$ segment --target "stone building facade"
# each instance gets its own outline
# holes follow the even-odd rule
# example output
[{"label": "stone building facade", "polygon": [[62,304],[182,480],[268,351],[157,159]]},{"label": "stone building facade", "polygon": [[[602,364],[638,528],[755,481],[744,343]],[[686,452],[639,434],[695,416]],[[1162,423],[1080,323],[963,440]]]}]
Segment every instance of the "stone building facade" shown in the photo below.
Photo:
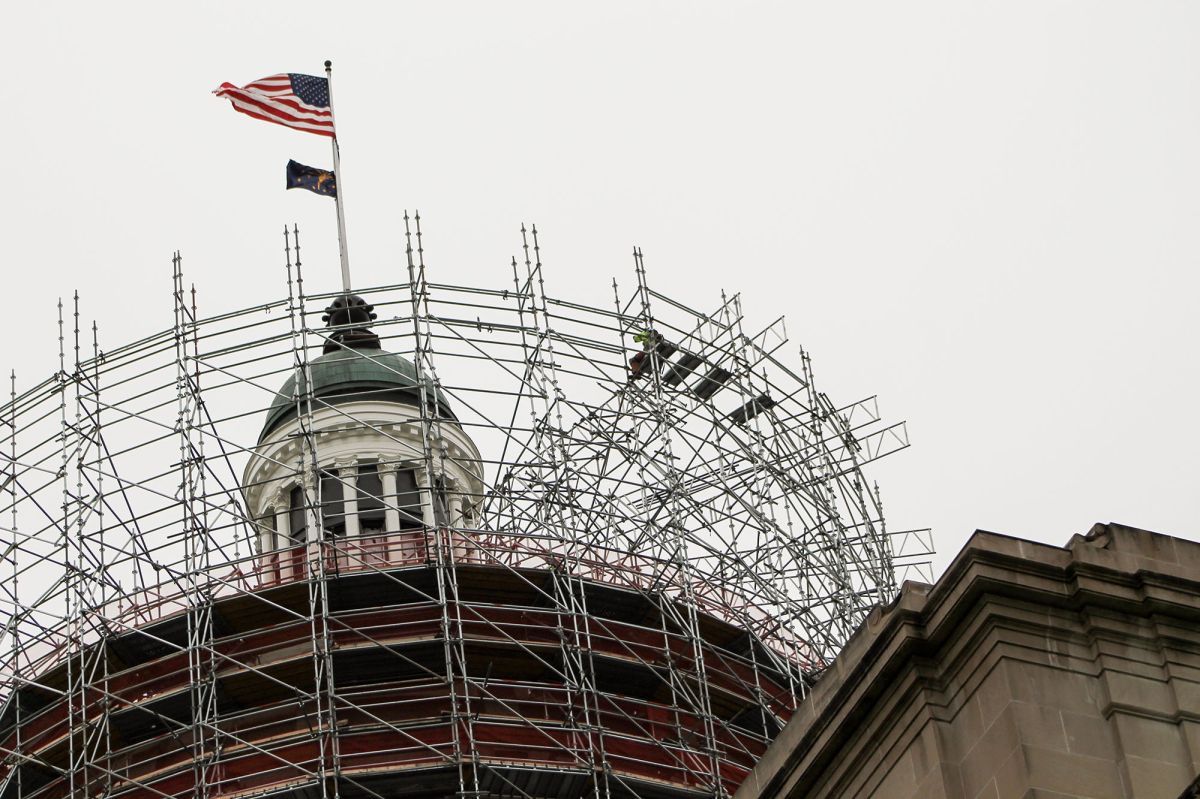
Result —
[{"label": "stone building facade", "polygon": [[935,586],[908,583],[892,606],[875,611],[821,678],[801,708],[738,791],[735,799],[814,799],[824,797],[955,799],[1171,799],[1193,795],[1200,766],[1200,544],[1117,524],[1100,524],[1060,548],[981,531],[974,534]]}]

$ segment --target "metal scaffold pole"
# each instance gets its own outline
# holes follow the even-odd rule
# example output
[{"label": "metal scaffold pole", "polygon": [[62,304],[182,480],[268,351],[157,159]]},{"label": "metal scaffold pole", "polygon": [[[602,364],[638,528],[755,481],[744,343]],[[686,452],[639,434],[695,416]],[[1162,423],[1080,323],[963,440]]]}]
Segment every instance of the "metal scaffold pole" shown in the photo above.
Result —
[{"label": "metal scaffold pole", "polygon": [[208,497],[206,485],[207,462],[204,437],[201,426],[203,397],[200,386],[200,362],[196,344],[196,321],[194,309],[189,307],[184,286],[181,255],[177,252],[173,260],[174,333],[178,416],[177,427],[179,442],[179,499],[182,512],[181,536],[184,548],[183,575],[187,585],[186,642],[190,688],[190,732],[195,796],[199,799],[208,799],[220,792],[218,775],[220,750],[217,739],[218,717],[212,586],[209,582],[210,559]]},{"label": "metal scaffold pole", "polygon": [[[14,742],[13,753],[17,763],[22,765],[26,760],[23,729],[24,720],[21,703],[15,692],[24,684],[23,677],[21,631],[24,625],[23,619],[24,609],[21,604],[21,585],[19,520],[18,513],[18,488],[16,382],[16,372],[12,369],[10,376],[9,411],[7,419],[9,430],[9,461],[5,480],[10,502],[9,529],[10,537],[6,549],[5,560],[12,565],[11,577],[7,582],[11,600],[11,608],[6,631],[10,637],[11,645],[9,659],[12,676],[5,705],[13,710]],[[18,766],[7,774],[0,790],[14,789],[17,799],[24,799],[23,769]]]},{"label": "metal scaffold pole", "polygon": [[[325,515],[327,502],[322,492],[328,482],[321,466],[315,429],[316,404],[311,366],[308,356],[308,324],[298,228],[293,227],[293,248],[288,258],[289,308],[293,332],[292,343],[295,368],[297,416],[302,421],[299,433],[301,444],[299,467],[306,531],[308,607],[317,736],[319,749],[317,769],[322,799],[339,799],[341,787],[339,743],[337,733],[337,696],[332,647],[329,588],[329,568],[337,561],[337,552],[327,539]],[[293,268],[295,276],[295,292],[290,293]]]}]

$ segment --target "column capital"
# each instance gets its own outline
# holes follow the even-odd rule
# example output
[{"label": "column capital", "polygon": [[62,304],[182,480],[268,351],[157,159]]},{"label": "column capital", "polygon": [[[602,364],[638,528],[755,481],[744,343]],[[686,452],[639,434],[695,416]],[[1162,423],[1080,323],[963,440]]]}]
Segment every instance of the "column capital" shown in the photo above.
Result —
[{"label": "column capital", "polygon": [[345,477],[349,476],[348,470],[353,470],[353,474],[357,475],[359,463],[357,456],[349,456],[337,459],[333,463],[333,468],[337,469],[340,477]]}]

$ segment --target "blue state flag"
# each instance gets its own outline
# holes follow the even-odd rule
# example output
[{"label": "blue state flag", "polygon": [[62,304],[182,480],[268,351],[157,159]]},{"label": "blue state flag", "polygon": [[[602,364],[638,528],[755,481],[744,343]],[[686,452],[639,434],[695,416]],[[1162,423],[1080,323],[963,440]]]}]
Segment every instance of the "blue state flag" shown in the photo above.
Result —
[{"label": "blue state flag", "polygon": [[335,176],[333,172],[304,165],[289,159],[287,166],[287,189],[302,188],[324,196],[337,197],[337,192]]}]

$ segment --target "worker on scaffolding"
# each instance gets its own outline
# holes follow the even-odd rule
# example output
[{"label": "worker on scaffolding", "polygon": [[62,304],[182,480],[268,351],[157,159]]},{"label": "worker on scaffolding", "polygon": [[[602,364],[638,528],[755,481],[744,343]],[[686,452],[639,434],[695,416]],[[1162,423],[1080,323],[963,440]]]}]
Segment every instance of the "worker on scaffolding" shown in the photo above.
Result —
[{"label": "worker on scaffolding", "polygon": [[642,344],[642,350],[633,356],[629,365],[631,382],[641,377],[652,352],[656,350],[663,341],[663,336],[653,329],[646,329],[635,334],[633,342]]}]

